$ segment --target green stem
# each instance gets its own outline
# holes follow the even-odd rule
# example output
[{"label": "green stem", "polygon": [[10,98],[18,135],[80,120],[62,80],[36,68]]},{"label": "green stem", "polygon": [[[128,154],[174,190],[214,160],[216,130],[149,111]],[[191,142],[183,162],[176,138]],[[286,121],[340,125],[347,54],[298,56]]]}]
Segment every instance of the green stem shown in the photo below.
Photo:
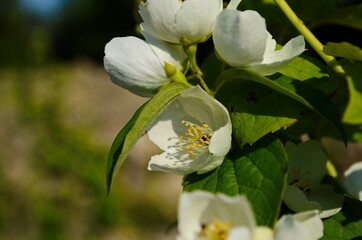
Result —
[{"label": "green stem", "polygon": [[213,89],[213,93],[216,95],[221,88],[226,82],[223,77],[223,76],[222,72],[217,79]]},{"label": "green stem", "polygon": [[187,56],[188,56],[191,67],[192,70],[195,76],[199,79],[200,83],[204,89],[209,95],[213,97],[214,96],[213,92],[209,89],[202,77],[202,73],[203,74],[199,67],[198,67],[196,58],[197,44],[191,44],[193,45],[184,46],[184,49]]},{"label": "green stem", "polygon": [[186,78],[181,72],[178,72],[172,76],[171,79],[174,82],[178,82],[183,84],[187,87],[189,87],[187,88],[194,86],[188,82]]},{"label": "green stem", "polygon": [[187,87],[191,87],[194,85],[189,84],[184,74],[176,69],[173,65],[170,64],[165,61],[164,63],[165,65],[165,72],[167,76],[172,82],[176,82],[184,84]]},{"label": "green stem", "polygon": [[298,17],[284,0],[274,0],[275,2],[280,8],[284,13],[286,16],[299,32],[304,36],[306,40],[323,60],[328,65],[338,74],[345,76],[345,72],[344,70],[338,61],[332,56],[326,55],[323,51],[323,45],[313,34],[304,24],[302,20],[298,18]]}]

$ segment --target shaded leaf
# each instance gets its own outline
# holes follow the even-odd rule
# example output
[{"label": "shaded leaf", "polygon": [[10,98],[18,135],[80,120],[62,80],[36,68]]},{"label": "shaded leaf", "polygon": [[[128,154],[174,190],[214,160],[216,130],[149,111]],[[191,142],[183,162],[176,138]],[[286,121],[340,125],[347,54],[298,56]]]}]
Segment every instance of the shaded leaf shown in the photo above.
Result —
[{"label": "shaded leaf", "polygon": [[245,146],[242,151],[238,149],[229,153],[220,167],[210,172],[199,175],[195,173],[187,176],[184,182],[184,191],[193,191],[199,189],[215,193],[220,192],[230,195],[244,194],[248,197],[249,201],[252,205],[256,218],[258,224],[273,227],[278,216],[286,183],[287,165],[287,159],[285,151],[281,142],[277,139],[271,136],[267,136],[256,143],[252,146]]},{"label": "shaded leaf", "polygon": [[334,239],[343,240],[362,240],[362,202],[356,199],[346,197],[341,211],[337,214],[323,221],[324,225],[324,235],[320,240],[336,240]]},{"label": "shaded leaf", "polygon": [[215,83],[217,79],[221,72],[223,63],[216,57],[215,51],[213,51],[203,62],[201,66],[202,72],[203,70],[204,75],[203,77],[209,87],[212,87]]},{"label": "shaded leaf", "polygon": [[333,103],[324,92],[310,86],[302,81],[296,80],[286,76],[280,76],[273,80],[259,74],[255,72],[245,69],[234,69],[234,68],[223,72],[223,77],[225,82],[245,80],[249,80],[260,83],[269,87],[301,103],[314,111],[324,118],[329,122],[336,127],[346,143],[346,138],[340,115]]},{"label": "shaded leaf", "polygon": [[336,7],[334,11],[325,11],[329,13],[328,14],[323,16],[316,19],[312,22],[313,28],[320,25],[328,24],[339,25],[352,28],[359,30],[362,30],[362,4],[356,4],[358,5],[354,5],[342,7]]},{"label": "shaded leaf", "polygon": [[320,0],[316,1],[312,0],[305,0],[301,1],[289,1],[291,7],[303,21],[307,22],[312,22],[325,16],[328,16],[331,12],[335,10],[338,0]]}]

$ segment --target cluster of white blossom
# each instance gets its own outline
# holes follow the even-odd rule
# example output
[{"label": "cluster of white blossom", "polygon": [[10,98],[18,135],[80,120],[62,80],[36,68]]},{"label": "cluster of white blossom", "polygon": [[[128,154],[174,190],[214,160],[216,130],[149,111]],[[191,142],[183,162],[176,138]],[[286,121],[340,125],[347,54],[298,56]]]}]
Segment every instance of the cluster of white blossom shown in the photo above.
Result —
[{"label": "cluster of white blossom", "polygon": [[[232,0],[224,10],[222,0],[148,0],[139,4],[139,12],[142,18],[141,31],[145,40],[130,36],[114,38],[105,47],[104,67],[114,83],[138,95],[152,97],[164,85],[170,82],[180,82],[188,84],[185,76],[190,67],[195,68],[189,48],[212,38],[218,57],[231,67],[249,69],[263,75],[269,75],[277,72],[305,50],[304,38],[300,36],[292,39],[280,50],[276,50],[276,43],[266,28],[265,19],[256,11],[238,11],[237,7],[241,0]],[[243,239],[310,240],[319,239],[323,234],[323,225],[320,218],[330,216],[340,210],[343,197],[333,192],[330,186],[321,185],[320,182],[325,173],[326,156],[317,142],[311,141],[299,145],[287,144],[286,148],[290,161],[288,180],[284,201],[289,208],[301,213],[283,216],[278,222],[275,229],[256,225],[253,212],[245,196],[229,196],[199,191],[183,193],[180,199],[178,224],[179,234],[178,239],[186,240],[201,239]],[[149,138],[162,149],[164,153],[152,157],[149,163],[149,170],[165,171],[183,175],[195,172],[203,174],[220,166],[231,147],[232,128],[228,110],[208,92],[204,91],[200,86],[189,86],[174,99],[148,128]],[[351,189],[353,193],[361,190]],[[320,167],[314,165],[320,163]]]}]

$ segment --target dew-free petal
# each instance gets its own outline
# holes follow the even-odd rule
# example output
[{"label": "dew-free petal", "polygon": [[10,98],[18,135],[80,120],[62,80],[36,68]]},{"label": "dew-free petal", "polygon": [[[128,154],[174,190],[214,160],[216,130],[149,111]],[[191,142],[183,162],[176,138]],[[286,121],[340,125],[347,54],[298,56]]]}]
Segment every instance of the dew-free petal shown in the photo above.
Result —
[{"label": "dew-free petal", "polygon": [[[227,110],[222,104],[210,96],[203,90],[198,85],[185,90],[168,105],[165,110],[161,113],[150,127],[148,131],[148,138],[166,152],[152,157],[148,169],[151,170],[157,170],[170,172],[181,175],[188,174],[194,172],[203,173],[211,170],[219,166],[223,161],[231,146],[231,121]],[[217,147],[214,143],[219,143]]]},{"label": "dew-free petal", "polygon": [[270,75],[275,73],[284,67],[289,63],[295,58],[305,51],[305,42],[303,36],[299,36],[292,39],[286,44],[285,44],[283,48],[279,50],[275,50],[275,40],[272,39],[268,39],[268,42],[274,42],[274,49],[270,48],[266,48],[263,58],[263,62],[256,64],[251,64],[248,68],[259,73],[263,75]]},{"label": "dew-free petal", "polygon": [[221,58],[231,66],[240,67],[254,63],[260,62],[263,60],[263,56],[266,46],[266,41],[268,34],[266,28],[265,19],[260,16],[257,12],[249,10],[247,11],[242,11],[226,9],[220,13],[216,19],[213,36],[213,39],[217,53]]}]

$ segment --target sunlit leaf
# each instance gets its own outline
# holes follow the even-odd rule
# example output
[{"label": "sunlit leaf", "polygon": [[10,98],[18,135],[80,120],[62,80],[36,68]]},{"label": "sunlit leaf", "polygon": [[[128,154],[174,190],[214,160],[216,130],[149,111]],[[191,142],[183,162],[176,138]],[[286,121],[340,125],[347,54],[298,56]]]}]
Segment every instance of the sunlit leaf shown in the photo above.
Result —
[{"label": "sunlit leaf", "polygon": [[306,107],[284,95],[273,90],[261,84],[248,81],[249,84],[239,89],[231,98],[227,104],[228,110],[229,108],[233,127],[233,133],[237,142],[240,146],[247,143],[252,144],[265,135],[271,132],[274,132],[282,128],[285,128],[297,121],[298,119],[303,117],[305,111],[307,111]]},{"label": "sunlit leaf", "polygon": [[343,42],[339,43],[328,42],[324,47],[323,51],[328,55],[339,57],[341,57],[353,60],[362,61],[362,49],[352,44],[347,42]]},{"label": "sunlit leaf", "polygon": [[318,79],[318,82],[319,80],[324,78],[328,78],[328,74],[325,66],[320,62],[316,59],[311,57],[305,56],[301,56],[296,58],[286,66],[284,67],[280,70],[278,72],[286,76],[292,77],[292,78],[303,81],[311,79]]},{"label": "sunlit leaf", "polygon": [[333,75],[329,76],[328,71],[326,67],[323,63],[316,59],[312,57],[304,55],[303,55],[296,58],[286,66],[278,72],[294,79],[300,80],[315,88],[321,90],[327,94],[334,92],[337,88],[339,84],[341,79],[336,77]]},{"label": "sunlit leaf", "polygon": [[347,80],[350,97],[348,104],[343,116],[343,122],[350,124],[362,124],[362,83],[361,79],[362,73],[362,63],[358,63],[354,64],[350,64],[343,66],[347,74]]},{"label": "sunlit leaf", "polygon": [[107,170],[106,174],[107,186],[107,193],[109,193],[113,180],[118,170],[126,158],[128,154],[141,136],[144,134],[148,127],[173,99],[179,95],[182,91],[186,89],[185,85],[178,83],[172,83],[164,86],[161,89],[157,94],[139,109],[131,119],[119,133],[113,143],[110,150],[107,161]]}]

